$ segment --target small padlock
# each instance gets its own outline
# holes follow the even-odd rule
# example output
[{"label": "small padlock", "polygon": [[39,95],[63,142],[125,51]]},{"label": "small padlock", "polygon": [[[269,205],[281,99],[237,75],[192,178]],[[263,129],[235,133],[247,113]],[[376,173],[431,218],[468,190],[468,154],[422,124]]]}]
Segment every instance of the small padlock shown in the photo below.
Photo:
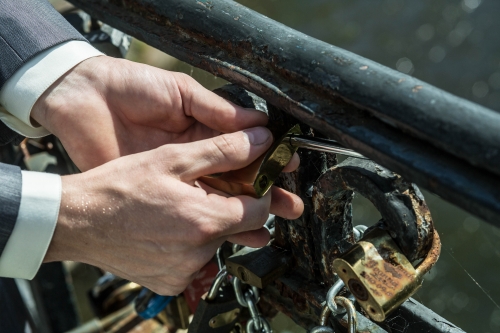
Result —
[{"label": "small padlock", "polygon": [[229,171],[224,173],[200,177],[200,180],[212,187],[231,195],[248,195],[257,198],[264,196],[272,186],[282,171],[290,161],[299,147],[293,146],[290,140],[290,136],[302,134],[299,125],[295,125],[273,143],[267,152],[262,155],[249,165],[241,169]]},{"label": "small padlock", "polygon": [[278,278],[285,273],[289,266],[291,258],[289,253],[284,249],[273,246],[266,246],[260,249],[245,247],[225,260],[229,274],[238,277],[241,281],[250,285],[261,289]]},{"label": "small padlock", "polygon": [[428,272],[436,262],[440,254],[441,244],[437,233],[434,229],[432,245],[426,257],[418,266],[414,267],[412,265],[396,244],[387,231],[378,228],[374,229],[365,234],[363,238],[348,251],[333,261],[332,268],[344,282],[359,303],[373,320],[379,322],[384,321],[387,315],[415,293],[422,283],[424,274]]},{"label": "small padlock", "polygon": [[193,319],[189,325],[188,332],[191,333],[229,333],[235,326],[242,307],[237,301],[233,286],[228,283],[223,283],[227,276],[227,272],[224,268],[217,276],[210,290],[202,296],[194,315]]}]

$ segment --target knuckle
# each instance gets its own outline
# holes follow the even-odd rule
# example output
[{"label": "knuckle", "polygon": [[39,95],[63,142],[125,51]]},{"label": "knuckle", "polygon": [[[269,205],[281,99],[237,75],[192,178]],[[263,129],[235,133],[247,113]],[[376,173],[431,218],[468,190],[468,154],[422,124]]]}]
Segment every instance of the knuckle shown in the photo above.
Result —
[{"label": "knuckle", "polygon": [[191,76],[186,74],[187,73],[176,72],[175,75],[176,80],[181,83],[186,85],[188,86],[197,83]]},{"label": "knuckle", "polygon": [[206,244],[212,240],[217,237],[218,232],[213,223],[202,222],[194,229],[190,237],[190,241],[193,245],[197,246],[201,246]]},{"label": "knuckle", "polygon": [[265,223],[269,217],[269,211],[264,209],[260,209],[262,210],[258,210],[257,213],[255,220],[255,229],[260,229]]},{"label": "knuckle", "polygon": [[161,278],[153,282],[148,288],[154,292],[160,295],[166,296],[170,296],[179,294],[184,291],[191,281],[191,278],[181,278],[183,277],[176,278],[172,278],[171,276],[167,278]]},{"label": "knuckle", "polygon": [[173,294],[172,288],[163,284],[157,284],[159,285],[155,285],[148,287],[149,289],[159,295],[164,296],[168,296]]},{"label": "knuckle", "polygon": [[172,290],[171,295],[177,295],[181,293],[186,289],[189,284],[190,281],[179,285],[170,286]]},{"label": "knuckle", "polygon": [[176,145],[168,145],[163,148],[162,153],[163,156],[162,161],[167,163],[162,163],[166,168],[166,172],[171,175],[179,175],[186,171],[188,167],[188,162],[186,158],[185,154],[182,153],[182,149]]},{"label": "knuckle", "polygon": [[175,73],[174,76],[177,87],[179,90],[182,97],[184,103],[185,103],[189,106],[196,93],[200,87],[200,84],[194,79],[191,76],[184,73]]},{"label": "knuckle", "polygon": [[212,141],[216,150],[216,155],[224,159],[229,160],[233,160],[235,156],[237,156],[239,151],[238,144],[235,139],[235,135],[221,135],[216,137]]}]

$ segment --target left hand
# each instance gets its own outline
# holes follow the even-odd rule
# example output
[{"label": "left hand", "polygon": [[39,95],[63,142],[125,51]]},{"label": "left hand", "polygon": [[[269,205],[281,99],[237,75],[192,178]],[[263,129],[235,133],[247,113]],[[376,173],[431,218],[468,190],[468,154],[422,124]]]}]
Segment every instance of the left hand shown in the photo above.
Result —
[{"label": "left hand", "polygon": [[[237,106],[206,89],[189,76],[181,73],[171,72],[126,60],[102,56],[86,59],[69,71],[48,88],[33,106],[31,117],[58,137],[74,162],[83,172],[123,156],[151,150],[170,143],[187,143],[211,138],[224,133],[231,133],[254,127],[267,125],[267,116],[262,112]],[[270,208],[271,213],[288,218],[295,218],[301,214],[304,206],[298,196],[278,188],[273,188]],[[230,241],[242,244],[248,243],[249,232],[244,232],[230,237]],[[299,160],[296,154],[284,171],[291,171],[297,168]]]},{"label": "left hand", "polygon": [[[202,140],[216,136],[222,133],[229,133],[252,127],[267,125],[267,117],[264,113],[254,110],[242,108],[226,100],[206,89],[189,76],[181,73],[171,72],[126,60],[102,56],[85,60],[73,68],[52,85],[38,100],[34,106],[31,114],[34,119],[59,138],[70,156],[80,170],[85,171],[119,157],[153,149],[168,143],[184,143]],[[297,157],[294,163],[298,164]]]}]

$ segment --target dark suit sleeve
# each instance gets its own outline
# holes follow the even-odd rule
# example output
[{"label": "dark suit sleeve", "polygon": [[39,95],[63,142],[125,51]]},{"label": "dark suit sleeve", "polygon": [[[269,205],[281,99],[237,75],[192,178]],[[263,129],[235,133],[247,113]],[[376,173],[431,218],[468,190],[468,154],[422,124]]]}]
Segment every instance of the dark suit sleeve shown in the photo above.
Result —
[{"label": "dark suit sleeve", "polygon": [[2,253],[15,225],[17,218],[20,205],[22,186],[22,177],[20,167],[0,163],[0,257]]},{"label": "dark suit sleeve", "polygon": [[[51,47],[67,41],[74,40],[86,41],[86,39],[73,28],[46,0],[0,0],[0,89],[11,76],[24,64],[39,53]],[[9,129],[0,121],[0,145],[8,143],[16,139],[18,135]]]}]

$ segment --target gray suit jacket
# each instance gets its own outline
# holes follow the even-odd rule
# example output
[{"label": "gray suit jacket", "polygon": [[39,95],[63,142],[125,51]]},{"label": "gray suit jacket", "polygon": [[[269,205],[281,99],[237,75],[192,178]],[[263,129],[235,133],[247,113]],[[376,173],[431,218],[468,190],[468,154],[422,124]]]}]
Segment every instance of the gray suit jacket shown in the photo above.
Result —
[{"label": "gray suit jacket", "polygon": [[[86,40],[45,0],[0,0],[0,89],[7,80],[25,63],[39,53],[51,47],[70,40]],[[14,227],[17,217],[20,203],[21,187],[21,173],[19,168],[0,163],[0,256],[3,251]],[[0,122],[0,146],[16,140],[20,139],[18,135]]]}]

